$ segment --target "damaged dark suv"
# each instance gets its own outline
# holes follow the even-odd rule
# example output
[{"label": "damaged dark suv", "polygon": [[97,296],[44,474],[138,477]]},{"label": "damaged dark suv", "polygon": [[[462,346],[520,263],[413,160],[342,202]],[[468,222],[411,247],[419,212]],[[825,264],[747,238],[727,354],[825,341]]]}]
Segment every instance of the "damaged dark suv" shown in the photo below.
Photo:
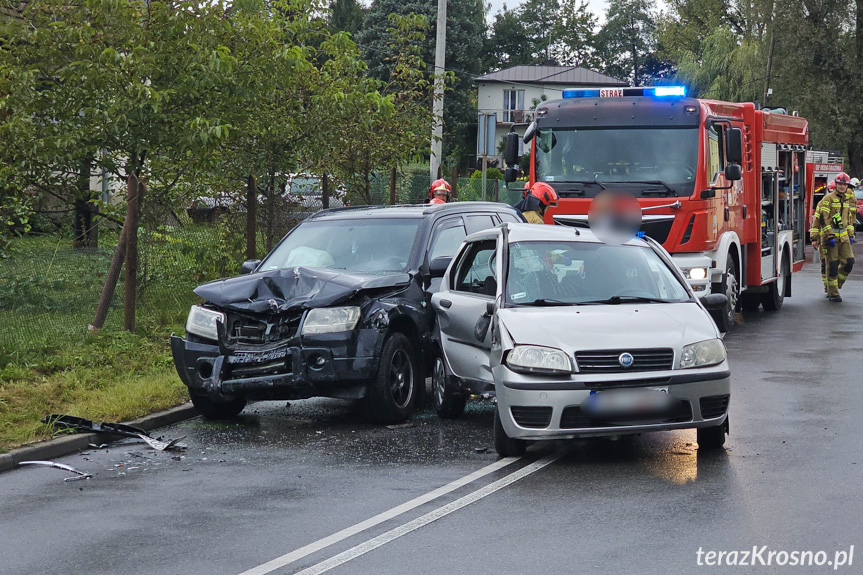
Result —
[{"label": "damaged dark suv", "polygon": [[172,335],[171,344],[176,367],[198,411],[207,418],[222,419],[237,416],[249,400],[324,397],[363,399],[369,418],[382,423],[396,423],[410,418],[432,360],[434,313],[429,303],[445,268],[467,234],[519,219],[515,211],[504,203],[462,202],[433,206],[359,207],[320,211],[293,229],[264,259],[244,262],[243,275],[201,285],[194,292],[205,301],[192,307],[186,324],[186,339]]}]

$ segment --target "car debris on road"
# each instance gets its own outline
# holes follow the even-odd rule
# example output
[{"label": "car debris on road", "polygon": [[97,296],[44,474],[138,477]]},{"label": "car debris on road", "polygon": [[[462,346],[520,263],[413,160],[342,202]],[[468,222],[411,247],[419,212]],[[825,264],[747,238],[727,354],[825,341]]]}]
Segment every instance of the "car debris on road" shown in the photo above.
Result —
[{"label": "car debris on road", "polygon": [[64,478],[64,482],[76,481],[79,480],[93,478],[92,474],[80,471],[68,465],[50,461],[23,461],[19,463],[20,466],[31,465],[50,467],[67,471],[76,474],[76,476]]},{"label": "car debris on road", "polygon": [[[185,436],[174,439],[168,439],[160,437],[154,438],[142,429],[124,424],[109,422],[97,423],[86,419],[70,415],[52,414],[40,420],[45,424],[81,432],[90,432],[110,434],[141,439],[156,451],[182,450],[188,447],[180,442]],[[98,448],[107,447],[106,443],[100,446],[90,445]]]}]

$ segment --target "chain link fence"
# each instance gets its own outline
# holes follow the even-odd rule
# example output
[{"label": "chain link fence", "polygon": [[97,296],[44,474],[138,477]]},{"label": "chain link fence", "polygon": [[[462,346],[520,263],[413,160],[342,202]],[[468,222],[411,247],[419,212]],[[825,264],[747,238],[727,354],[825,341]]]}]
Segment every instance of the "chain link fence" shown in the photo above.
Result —
[{"label": "chain link fence", "polygon": [[[84,337],[93,318],[118,239],[118,229],[103,224],[99,232],[99,247],[95,249],[75,249],[71,232],[31,235],[14,239],[11,256],[0,261],[0,368],[9,361],[28,361]],[[247,214],[241,197],[214,202],[198,202],[179,210],[146,205],[138,239],[139,261],[136,319],[137,331],[154,335],[166,335],[171,329],[180,329],[190,306],[198,301],[192,289],[206,281],[237,274],[245,258]],[[257,211],[257,257],[263,257],[272,246],[298,223],[321,208],[321,197],[312,193],[301,197],[260,199]],[[396,204],[428,203],[428,174],[415,173],[396,178]],[[124,293],[122,274],[112,298],[104,331],[122,330]],[[508,191],[503,181],[488,179],[485,190],[486,200],[513,204],[521,198],[521,191]],[[455,197],[460,201],[482,200],[482,184],[479,178],[459,178]],[[374,205],[390,204],[390,174],[382,174],[372,178],[371,195]],[[331,207],[344,205],[344,199],[334,198]]]}]

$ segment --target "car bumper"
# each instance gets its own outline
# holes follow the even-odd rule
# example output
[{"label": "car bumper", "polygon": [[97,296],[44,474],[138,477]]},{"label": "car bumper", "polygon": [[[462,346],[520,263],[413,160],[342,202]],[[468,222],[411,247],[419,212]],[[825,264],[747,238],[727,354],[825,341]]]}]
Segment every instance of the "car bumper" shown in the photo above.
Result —
[{"label": "car bumper", "polygon": [[256,399],[296,399],[321,396],[326,397],[357,398],[364,397],[367,382],[376,374],[383,336],[378,330],[366,329],[347,332],[292,339],[278,345],[239,347],[227,350],[214,343],[200,343],[172,335],[171,346],[175,365],[181,379],[190,390],[206,395],[228,397],[240,396]]},{"label": "car bumper", "polygon": [[[498,408],[502,425],[509,437],[530,440],[581,438],[629,434],[657,431],[715,426],[725,422],[730,396],[730,373],[726,362],[718,366],[701,370],[679,370],[646,374],[644,379],[617,380],[611,375],[601,377],[575,376],[562,382],[521,375],[501,366],[495,367],[495,376]],[[594,391],[605,392],[616,389],[631,389],[637,387],[666,389],[676,406],[673,410],[659,417],[644,417],[639,420],[631,419],[629,423],[609,422],[590,416],[581,410],[581,405]]]}]

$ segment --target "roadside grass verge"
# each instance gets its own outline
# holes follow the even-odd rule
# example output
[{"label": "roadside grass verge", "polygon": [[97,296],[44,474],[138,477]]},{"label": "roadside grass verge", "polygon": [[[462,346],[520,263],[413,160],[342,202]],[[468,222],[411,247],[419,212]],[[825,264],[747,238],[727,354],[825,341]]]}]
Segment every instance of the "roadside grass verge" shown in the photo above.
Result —
[{"label": "roadside grass verge", "polygon": [[51,438],[52,430],[39,421],[50,413],[66,413],[98,421],[125,421],[180,404],[187,398],[186,389],[175,372],[166,339],[134,335],[123,332],[107,333],[88,334],[80,344],[50,353],[37,360],[9,363],[0,370],[0,452],[25,443]]},{"label": "roadside grass verge", "polygon": [[190,305],[200,300],[191,292],[204,277],[190,252],[190,241],[201,255],[213,244],[213,230],[198,227],[184,231],[181,240],[152,237],[142,246],[141,287],[136,314],[136,335],[122,332],[122,278],[118,286],[104,328],[96,333],[88,332],[117,236],[105,232],[98,251],[90,253],[73,251],[68,238],[49,236],[19,238],[12,258],[0,261],[0,453],[21,444],[50,438],[53,431],[39,421],[49,413],[64,413],[99,421],[124,421],[177,405],[187,400],[186,390],[173,367],[168,337],[172,332],[180,334]]}]

